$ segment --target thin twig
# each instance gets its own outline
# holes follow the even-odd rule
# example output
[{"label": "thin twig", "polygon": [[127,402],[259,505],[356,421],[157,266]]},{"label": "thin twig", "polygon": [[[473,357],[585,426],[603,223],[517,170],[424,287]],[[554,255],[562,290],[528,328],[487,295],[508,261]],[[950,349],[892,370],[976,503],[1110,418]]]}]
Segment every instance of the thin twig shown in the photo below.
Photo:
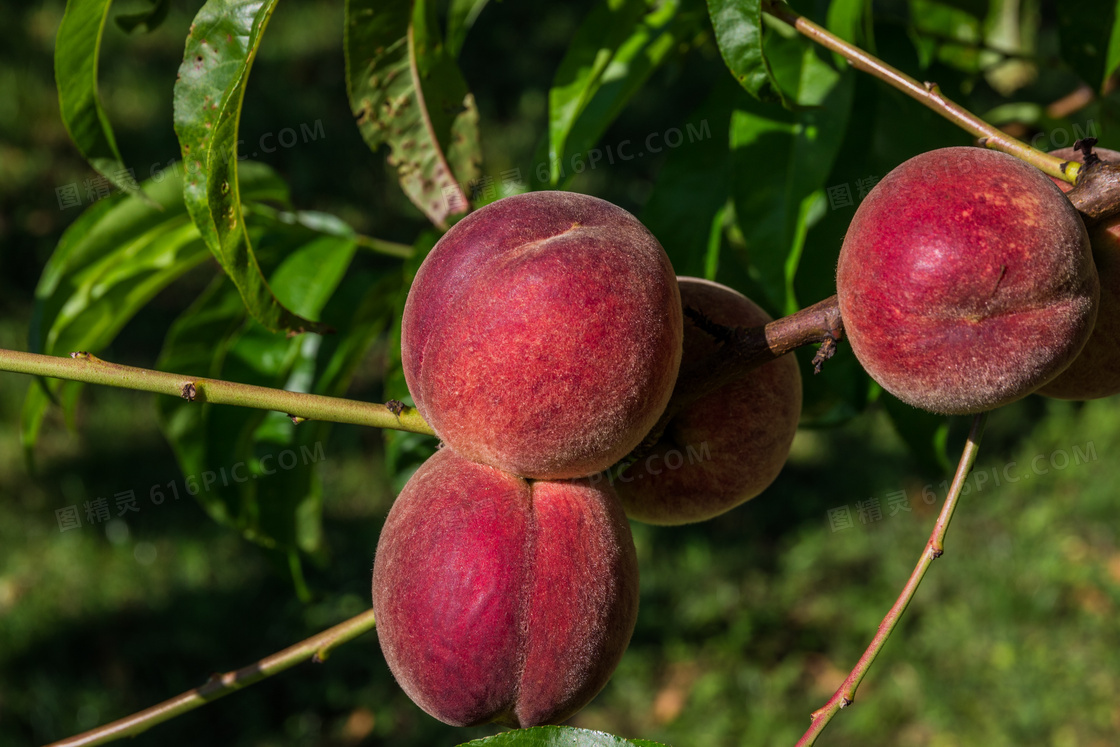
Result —
[{"label": "thin twig", "polygon": [[0,349],[0,370],[117,387],[181,397],[189,401],[235,405],[286,413],[295,421],[316,420],[354,424],[434,435],[433,431],[414,408],[405,406],[392,410],[385,405],[243,384],[207,378],[194,377],[111,363],[84,352],[74,352],[67,358]]},{"label": "thin twig", "polygon": [[980,442],[987,419],[987,412],[975,416],[952,483],[939,516],[918,562],[898,598],[880,624],[875,636],[851,672],[827,703],[811,715],[812,724],[795,746],[808,747],[814,744],[817,738],[837,712],[853,702],[856,690],[865,676],[907,608],[932,561],[943,554],[945,535],[959,501],[962,489],[976,459]]},{"label": "thin twig", "polygon": [[1076,181],[1080,165],[1042,152],[1012,137],[945,97],[936,83],[922,83],[917,80],[842,39],[796,12],[781,0],[763,0],[761,10],[793,27],[804,36],[848,60],[855,68],[879,78],[940,114],[980,140],[982,146],[1007,153],[1033,165],[1048,175],[1072,183]]},{"label": "thin twig", "polygon": [[139,734],[156,725],[199,707],[309,659],[319,662],[324,661],[335,647],[351,640],[376,627],[373,612],[369,610],[290,647],[245,667],[222,674],[214,674],[204,684],[149,708],[113,722],[53,743],[47,747],[73,747],[99,745]]}]

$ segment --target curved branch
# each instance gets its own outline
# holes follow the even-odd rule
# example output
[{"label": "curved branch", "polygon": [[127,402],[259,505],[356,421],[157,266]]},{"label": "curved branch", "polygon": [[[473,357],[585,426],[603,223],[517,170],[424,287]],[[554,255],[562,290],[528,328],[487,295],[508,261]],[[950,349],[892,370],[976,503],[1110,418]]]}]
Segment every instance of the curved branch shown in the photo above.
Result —
[{"label": "curved branch", "polygon": [[827,703],[811,715],[812,724],[794,747],[810,747],[836,713],[853,702],[856,690],[887,641],[913,597],[932,561],[943,554],[945,535],[959,501],[962,489],[975,461],[987,418],[987,412],[975,416],[952,483],[939,516],[918,562],[902,591],[892,607],[880,624],[876,633],[868,647],[846,679]]},{"label": "curved branch", "polygon": [[797,13],[780,0],[763,0],[762,7],[763,11],[793,27],[804,36],[848,60],[855,68],[879,78],[940,114],[980,140],[981,146],[1007,153],[1033,165],[1052,177],[1072,183],[1076,181],[1080,165],[1042,152],[1012,137],[945,97],[935,83],[922,83],[855,46],[844,41],[822,27]]},{"label": "curved branch", "polygon": [[308,659],[318,662],[325,661],[334,647],[343,644],[374,628],[375,624],[373,612],[369,610],[290,647],[248,666],[222,674],[214,674],[204,684],[149,708],[113,722],[53,743],[46,747],[73,747],[98,745],[139,734],[154,726],[289,668]]},{"label": "curved branch", "polygon": [[74,352],[67,358],[0,349],[0,370],[117,387],[181,397],[189,401],[234,405],[287,413],[296,423],[311,419],[401,430],[430,435],[435,433],[415,409],[394,401],[385,405],[243,384],[213,379],[192,377],[111,363],[84,352]]}]

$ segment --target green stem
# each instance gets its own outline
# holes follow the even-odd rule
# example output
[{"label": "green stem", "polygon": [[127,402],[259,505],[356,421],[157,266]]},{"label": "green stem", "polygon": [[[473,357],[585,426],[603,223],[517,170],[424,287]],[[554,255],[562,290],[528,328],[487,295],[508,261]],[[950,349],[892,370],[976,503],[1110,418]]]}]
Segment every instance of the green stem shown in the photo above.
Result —
[{"label": "green stem", "polygon": [[1042,152],[1003,132],[945,97],[935,83],[922,83],[855,46],[844,41],[822,27],[797,13],[780,0],[762,0],[762,11],[786,23],[811,40],[848,60],[855,68],[877,77],[920,102],[979,139],[982,146],[1010,154],[1034,166],[1050,176],[1074,184],[1081,165]]},{"label": "green stem", "polygon": [[329,629],[245,667],[223,674],[215,674],[204,684],[149,708],[108,724],[48,745],[48,747],[72,747],[98,745],[139,734],[156,725],[199,707],[309,659],[319,662],[325,661],[333,648],[353,639],[375,627],[374,615],[371,609]]},{"label": "green stem", "polygon": [[944,538],[958,503],[963,487],[975,461],[987,418],[987,412],[975,416],[952,483],[939,516],[918,562],[902,591],[892,607],[880,624],[875,636],[851,672],[827,703],[811,715],[811,725],[797,743],[795,747],[808,747],[813,744],[835,714],[852,703],[857,689],[904,613],[933,560],[941,556],[944,550]]},{"label": "green stem", "polygon": [[117,387],[181,397],[189,401],[232,405],[283,412],[298,422],[310,419],[385,428],[434,435],[433,431],[414,408],[405,406],[391,409],[385,405],[263,387],[120,365],[104,361],[88,353],[76,352],[67,358],[0,349],[0,370]]},{"label": "green stem", "polygon": [[408,259],[415,253],[413,247],[408,245],[358,234],[355,238],[358,246],[374,252],[386,255]]}]

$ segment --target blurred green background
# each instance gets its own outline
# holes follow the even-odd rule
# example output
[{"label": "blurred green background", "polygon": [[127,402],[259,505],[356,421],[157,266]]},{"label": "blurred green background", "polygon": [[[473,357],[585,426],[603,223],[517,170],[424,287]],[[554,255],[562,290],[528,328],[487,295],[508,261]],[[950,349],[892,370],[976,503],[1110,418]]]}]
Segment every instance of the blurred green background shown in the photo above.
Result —
[{"label": "blurred green background", "polygon": [[[73,427],[51,414],[29,472],[18,440],[19,409],[30,378],[0,373],[0,745],[40,744],[115,719],[202,683],[211,673],[240,667],[367,608],[373,549],[393,492],[382,464],[382,433],[338,425],[324,445],[325,527],[330,563],[306,568],[314,601],[299,602],[287,573],[255,546],[211,521],[187,496],[152,506],[149,489],[183,478],[155,423],[151,396],[88,387]],[[642,574],[641,612],[633,642],[611,684],[572,724],[679,745],[792,745],[855,661],[904,582],[932,526],[947,474],[908,449],[881,403],[836,428],[801,430],[784,473],[762,497],[716,520],[687,528],[634,527]],[[947,546],[851,707],[837,716],[819,745],[1113,745],[1120,733],[1120,496],[1120,402],[1061,403],[1033,397],[995,413]],[[410,244],[426,224],[354,127],[344,88],[340,2],[280,3],[253,71],[241,130],[247,144],[273,144],[280,129],[321,126],[321,137],[259,155],[289,180],[297,207],[337,212],[363,233]],[[61,232],[82,210],[61,207],[56,189],[85,182],[95,176],[70,143],[58,115],[51,56],[63,3],[0,6],[0,347],[25,350],[35,283]],[[305,664],[139,736],[138,745],[453,745],[495,730],[446,728],[415,708],[393,683],[371,633],[340,649],[324,664]],[[481,108],[485,175],[519,168],[528,182],[534,149],[546,123],[547,87],[590,1],[538,5],[505,1],[488,4],[464,48],[460,64]],[[955,98],[1050,143],[1093,125],[1110,145],[1108,100],[1059,116],[1044,106],[1076,88],[1076,77],[1056,64],[1053,7],[1039,4],[1034,78],[1001,94],[999,80],[938,63],[969,45],[930,47],[909,32],[906,3],[884,3],[876,31],[880,55],[917,74],[919,64]],[[174,2],[167,22],[154,34],[128,37],[110,24],[102,57],[101,90],[126,160],[142,179],[178,155],[171,123],[171,92],[187,28],[200,3]],[[713,46],[701,46],[661,67],[602,140],[610,144],[679,126],[728,75]],[[909,127],[853,134],[879,139],[872,152],[840,157],[831,184],[855,183],[932,144],[967,144],[967,138],[898,96],[873,100]],[[103,355],[108,360],[151,367],[168,326],[213,275],[206,266],[160,294]],[[573,186],[642,213],[665,159],[653,156],[586,172]],[[60,532],[56,510],[132,490],[142,510],[105,522]],[[804,262],[822,262],[826,278],[849,211],[834,209],[811,237]],[[380,401],[384,345],[372,348],[349,396]],[[953,421],[946,450],[956,458],[968,423]],[[856,101],[882,85],[861,79]]]}]

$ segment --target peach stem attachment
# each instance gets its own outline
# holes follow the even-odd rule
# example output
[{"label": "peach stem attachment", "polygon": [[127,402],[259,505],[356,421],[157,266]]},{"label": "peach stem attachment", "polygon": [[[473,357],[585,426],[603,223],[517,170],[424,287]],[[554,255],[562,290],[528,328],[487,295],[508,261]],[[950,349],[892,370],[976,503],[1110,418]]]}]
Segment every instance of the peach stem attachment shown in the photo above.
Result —
[{"label": "peach stem attachment", "polygon": [[808,747],[813,744],[836,713],[852,703],[857,689],[904,613],[933,560],[944,553],[944,539],[966,480],[975,462],[987,418],[987,412],[975,416],[954,477],[941,511],[919,560],[898,598],[880,624],[871,642],[851,672],[827,703],[811,715],[811,725],[797,743],[795,747]]}]

